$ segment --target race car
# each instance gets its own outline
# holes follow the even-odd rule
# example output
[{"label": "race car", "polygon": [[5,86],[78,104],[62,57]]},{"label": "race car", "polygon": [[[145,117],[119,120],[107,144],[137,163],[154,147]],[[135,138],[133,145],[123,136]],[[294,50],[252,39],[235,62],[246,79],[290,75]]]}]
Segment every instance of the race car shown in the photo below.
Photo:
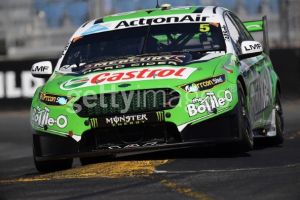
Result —
[{"label": "race car", "polygon": [[[280,82],[269,57],[266,24],[266,18],[255,21],[243,22],[233,13],[225,8],[209,6],[205,7],[184,7],[172,8],[169,4],[158,8],[118,14],[88,21],[79,28],[70,39],[54,69],[50,61],[45,61],[34,64],[31,69],[33,77],[49,79],[44,85],[36,90],[31,107],[31,123],[33,130],[33,150],[35,165],[38,171],[43,172],[67,169],[72,167],[73,158],[78,157],[83,165],[98,161],[103,157],[125,153],[148,152],[196,146],[203,144],[227,144],[242,152],[250,151],[253,147],[255,137],[267,137],[275,144],[281,144],[283,140],[283,115],[280,99]],[[263,44],[254,40],[250,32],[262,32],[264,36]]]}]

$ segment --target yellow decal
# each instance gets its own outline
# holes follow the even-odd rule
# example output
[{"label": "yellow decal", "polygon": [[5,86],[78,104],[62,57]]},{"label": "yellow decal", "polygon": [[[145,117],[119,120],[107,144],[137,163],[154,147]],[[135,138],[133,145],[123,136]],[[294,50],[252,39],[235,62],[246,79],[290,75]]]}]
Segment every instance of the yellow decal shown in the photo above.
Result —
[{"label": "yellow decal", "polygon": [[210,31],[210,25],[208,24],[200,24],[200,32],[205,33]]}]

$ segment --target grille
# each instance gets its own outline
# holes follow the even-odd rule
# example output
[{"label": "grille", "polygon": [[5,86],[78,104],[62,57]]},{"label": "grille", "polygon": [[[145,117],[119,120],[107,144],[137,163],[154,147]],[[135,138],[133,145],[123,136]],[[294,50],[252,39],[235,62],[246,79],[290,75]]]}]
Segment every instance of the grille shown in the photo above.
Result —
[{"label": "grille", "polygon": [[106,149],[125,149],[129,147],[149,147],[164,144],[170,144],[180,142],[182,142],[181,136],[175,124],[171,123],[159,123],[155,124],[147,124],[136,126],[137,125],[110,128],[106,128],[89,130],[83,134],[82,138],[80,142],[80,152],[90,152],[95,150]]},{"label": "grille", "polygon": [[80,117],[86,117],[109,116],[121,114],[125,114],[143,113],[170,109],[174,107],[178,104],[179,100],[179,93],[174,90],[170,89],[153,89],[149,90],[137,90],[129,91],[114,93],[110,93],[95,95],[85,96],[80,98],[74,105],[74,109]]}]

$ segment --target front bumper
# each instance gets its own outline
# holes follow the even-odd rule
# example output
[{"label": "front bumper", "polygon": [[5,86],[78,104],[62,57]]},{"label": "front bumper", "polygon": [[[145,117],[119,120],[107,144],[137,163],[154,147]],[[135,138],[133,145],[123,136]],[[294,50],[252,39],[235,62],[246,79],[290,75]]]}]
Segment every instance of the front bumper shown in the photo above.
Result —
[{"label": "front bumper", "polygon": [[[222,143],[238,141],[240,137],[238,131],[237,106],[233,110],[224,114],[208,120],[192,125],[188,125],[182,132],[178,132],[175,124],[167,123],[163,123],[144,126],[137,126],[133,127],[128,131],[123,129],[109,128],[106,133],[104,130],[96,129],[85,132],[81,141],[77,142],[70,137],[63,137],[45,133],[43,132],[37,132],[33,137],[36,159],[40,161],[47,160],[52,160],[68,158],[83,157],[91,157],[129,153],[143,153],[182,148],[186,148],[203,144],[214,143]],[[132,130],[136,130],[133,134]]]}]

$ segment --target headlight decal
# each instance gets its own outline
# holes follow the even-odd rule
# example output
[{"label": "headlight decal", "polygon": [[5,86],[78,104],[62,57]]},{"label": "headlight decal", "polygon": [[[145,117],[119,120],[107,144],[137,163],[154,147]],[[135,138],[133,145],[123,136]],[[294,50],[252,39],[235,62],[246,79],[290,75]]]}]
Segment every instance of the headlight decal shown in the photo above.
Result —
[{"label": "headlight decal", "polygon": [[216,86],[225,82],[225,75],[224,74],[214,77],[199,81],[189,84],[180,87],[184,90],[189,93],[192,93],[207,90],[212,88]]},{"label": "headlight decal", "polygon": [[39,96],[39,100],[44,103],[48,105],[64,105],[68,103],[71,98],[69,98],[65,96],[58,95],[48,94],[41,92]]}]

